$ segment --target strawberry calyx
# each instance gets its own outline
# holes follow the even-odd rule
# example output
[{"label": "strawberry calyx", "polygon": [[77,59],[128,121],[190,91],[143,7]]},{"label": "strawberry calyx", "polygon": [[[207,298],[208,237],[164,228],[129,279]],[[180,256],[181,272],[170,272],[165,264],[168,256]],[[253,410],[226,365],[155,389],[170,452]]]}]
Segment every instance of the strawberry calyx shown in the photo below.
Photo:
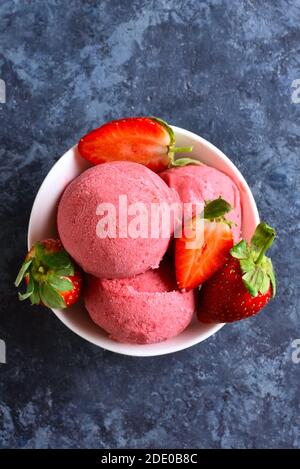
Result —
[{"label": "strawberry calyx", "polygon": [[271,285],[272,288],[272,295],[275,296],[276,292],[276,283],[274,270],[271,259],[264,254],[271,246],[275,238],[276,234],[275,230],[264,222],[262,222],[257,227],[249,245],[245,240],[242,240],[231,249],[230,252],[231,256],[238,259],[243,276],[242,275],[243,282],[252,297],[256,297],[260,292],[263,295],[267,293]]},{"label": "strawberry calyx", "polygon": [[[174,160],[174,157],[172,160],[170,164],[169,168],[178,167],[183,167],[189,165],[203,165],[203,163],[197,160],[191,158],[185,157],[183,158],[181,158]],[[176,147],[176,151],[188,152],[187,151],[187,149],[187,148],[191,148],[193,147]],[[188,150],[188,151],[192,151],[190,150]]]},{"label": "strawberry calyx", "polygon": [[[203,211],[199,215],[195,216],[190,220],[188,225],[191,231],[189,237],[194,238],[196,235],[198,225],[199,223],[202,228],[203,224],[204,219],[208,222],[224,223],[228,225],[231,229],[231,222],[225,218],[225,214],[231,211],[232,209],[231,205],[220,196],[220,197],[211,201],[206,201]],[[192,243],[192,249],[196,248]],[[198,239],[196,245],[198,247]]]},{"label": "strawberry calyx", "polygon": [[15,282],[17,288],[24,279],[27,285],[25,293],[18,294],[20,300],[30,299],[32,305],[42,303],[50,308],[66,308],[66,303],[61,293],[72,291],[74,287],[72,282],[69,276],[73,276],[75,271],[74,265],[68,253],[62,249],[61,245],[58,241],[53,251],[53,240],[50,251],[47,247],[48,239],[44,242],[36,242],[27,255],[22,265]]},{"label": "strawberry calyx", "polygon": [[220,196],[219,198],[215,199],[212,201],[207,201],[205,204],[204,210],[202,215],[204,219],[211,220],[224,221],[228,222],[229,221],[224,218],[224,215],[232,210],[232,209],[231,205]]},{"label": "strawberry calyx", "polygon": [[168,151],[169,163],[168,168],[177,167],[181,167],[186,166],[192,164],[197,165],[201,165],[203,164],[199,161],[188,157],[175,160],[174,157],[176,153],[188,153],[192,152],[193,148],[192,146],[188,146],[178,147],[175,146],[175,135],[173,129],[163,120],[159,118],[155,117],[150,117],[151,120],[158,123],[165,128],[169,135],[170,141],[168,147]]}]

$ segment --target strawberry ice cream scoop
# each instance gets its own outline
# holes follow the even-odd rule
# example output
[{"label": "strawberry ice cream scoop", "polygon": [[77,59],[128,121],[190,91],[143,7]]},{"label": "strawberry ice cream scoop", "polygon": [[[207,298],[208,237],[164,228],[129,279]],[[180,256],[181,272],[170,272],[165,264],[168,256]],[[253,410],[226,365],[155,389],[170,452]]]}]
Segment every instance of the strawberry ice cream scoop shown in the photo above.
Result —
[{"label": "strawberry ice cream scoop", "polygon": [[[169,241],[173,231],[171,223],[163,229],[160,224],[157,231],[151,232],[151,204],[168,204],[179,203],[178,194],[172,189],[156,174],[146,167],[132,162],[118,161],[98,165],[85,171],[68,186],[63,194],[58,207],[57,223],[60,238],[65,249],[86,272],[101,278],[119,278],[130,277],[144,272],[150,268],[157,268],[168,247]],[[142,225],[135,219],[142,213],[143,218]],[[145,210],[138,207],[141,202]]]},{"label": "strawberry ice cream scoop", "polygon": [[93,321],[109,333],[111,338],[120,342],[142,344],[160,342],[177,335],[187,327],[191,320],[196,306],[195,291],[181,292],[177,289],[173,266],[168,261],[163,261],[159,269],[151,270],[132,278],[107,280],[97,278],[90,276],[85,293],[85,305]]},{"label": "strawberry ice cream scoop", "polygon": [[226,215],[227,219],[232,221],[232,229],[234,240],[239,242],[241,229],[241,213],[240,194],[236,185],[229,176],[214,168],[204,165],[193,165],[169,169],[159,173],[163,180],[167,183],[169,187],[176,190],[182,202],[187,203],[199,204],[199,211],[203,210],[205,201],[211,201],[221,196],[224,199],[232,206],[232,210]]}]

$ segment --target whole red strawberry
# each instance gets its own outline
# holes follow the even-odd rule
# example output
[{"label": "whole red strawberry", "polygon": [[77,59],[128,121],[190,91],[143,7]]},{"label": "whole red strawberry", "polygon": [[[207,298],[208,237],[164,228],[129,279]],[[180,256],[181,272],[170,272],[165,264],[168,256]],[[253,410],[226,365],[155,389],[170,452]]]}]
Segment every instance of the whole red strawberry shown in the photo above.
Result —
[{"label": "whole red strawberry", "polygon": [[59,239],[47,239],[34,244],[28,253],[16,279],[15,284],[18,287],[24,278],[27,288],[24,294],[19,293],[19,299],[22,301],[29,298],[32,304],[43,304],[50,308],[65,308],[77,302],[80,295],[82,283],[82,276],[80,271],[76,269],[69,255],[63,248]]},{"label": "whole red strawberry", "polygon": [[159,172],[172,166],[184,166],[188,164],[200,164],[199,161],[188,158],[182,158],[174,161],[174,153],[193,151],[191,147],[176,147],[174,133],[171,127],[161,119],[153,117],[130,117],[109,122],[104,124],[98,128],[93,130],[79,140],[78,147],[78,151],[81,156],[95,165],[102,163],[120,160],[135,162],[146,166],[155,172]]},{"label": "whole red strawberry", "polygon": [[230,250],[230,254],[223,268],[216,273],[206,282],[202,286],[199,296],[198,317],[201,322],[209,323],[214,322],[221,322],[226,323],[241,320],[257,314],[269,301],[276,292],[275,276],[271,259],[265,256],[265,252],[271,245],[275,237],[275,231],[265,223],[260,223],[257,228],[249,246],[244,240],[241,241]]}]

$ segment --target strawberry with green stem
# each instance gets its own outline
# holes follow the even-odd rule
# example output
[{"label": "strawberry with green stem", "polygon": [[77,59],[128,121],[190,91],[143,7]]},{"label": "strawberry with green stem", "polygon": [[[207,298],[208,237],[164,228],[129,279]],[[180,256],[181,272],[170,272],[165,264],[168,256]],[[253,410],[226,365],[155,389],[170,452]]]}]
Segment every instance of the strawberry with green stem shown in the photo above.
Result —
[{"label": "strawberry with green stem", "polygon": [[[231,210],[230,204],[220,197],[213,201],[206,203],[203,213],[199,216],[195,216],[185,225],[183,236],[175,239],[175,265],[177,284],[180,289],[189,290],[195,288],[212,276],[225,262],[229,251],[233,244],[233,237],[229,221],[223,216]],[[197,230],[197,223],[203,223],[202,227],[201,225]]]},{"label": "strawberry with green stem", "polygon": [[199,320],[206,323],[215,322],[231,322],[241,320],[257,314],[275,295],[276,291],[275,275],[271,259],[265,255],[266,251],[270,248],[276,235],[275,230],[265,223],[260,223],[257,227],[249,246],[244,239],[232,248],[223,268],[220,270],[203,285],[200,291],[199,299],[198,316]]},{"label": "strawberry with green stem", "polygon": [[119,160],[129,161],[143,164],[155,172],[160,172],[168,168],[176,166],[184,166],[188,164],[201,164],[199,161],[188,158],[174,159],[175,153],[186,153],[192,151],[192,147],[175,147],[175,136],[171,127],[161,119],[153,117],[130,117],[117,120],[111,121],[92,131],[80,139],[78,146],[79,154],[94,165]]},{"label": "strawberry with green stem", "polygon": [[15,286],[19,286],[24,278],[27,287],[25,293],[19,293],[19,299],[22,301],[28,298],[32,304],[43,304],[50,308],[65,308],[75,303],[78,299],[80,295],[82,283],[82,275],[80,271],[74,267],[74,264],[67,252],[62,247],[60,240],[55,239],[47,239],[40,242],[35,243],[26,256],[15,282]]}]

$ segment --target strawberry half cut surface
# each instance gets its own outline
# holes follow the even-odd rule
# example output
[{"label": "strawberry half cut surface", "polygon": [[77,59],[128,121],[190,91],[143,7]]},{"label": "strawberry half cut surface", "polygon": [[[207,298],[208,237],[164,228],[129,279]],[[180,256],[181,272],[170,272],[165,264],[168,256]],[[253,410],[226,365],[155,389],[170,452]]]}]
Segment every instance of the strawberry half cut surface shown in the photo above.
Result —
[{"label": "strawberry half cut surface", "polygon": [[265,223],[260,223],[256,229],[255,233],[249,246],[244,239],[232,248],[223,268],[219,271],[203,285],[200,291],[199,298],[198,317],[200,321],[205,323],[218,322],[226,323],[241,320],[257,314],[269,301],[276,292],[276,286],[274,270],[271,259],[265,256],[265,252],[272,244],[275,237],[275,230]]},{"label": "strawberry half cut surface", "polygon": [[19,299],[22,301],[28,298],[32,304],[43,304],[50,308],[65,308],[75,303],[78,299],[80,295],[82,283],[82,275],[80,271],[76,269],[69,255],[62,247],[60,240],[54,239],[47,239],[40,242],[36,242],[28,253],[22,265],[15,282],[17,288],[21,283],[23,279],[27,285],[25,293],[19,293]]},{"label": "strawberry half cut surface", "polygon": [[[229,223],[223,216],[231,210],[231,207],[224,199],[220,198],[206,204],[203,214],[199,217],[194,217],[190,220],[188,228],[190,236],[186,237],[186,225],[183,236],[175,240],[175,263],[177,284],[180,289],[189,290],[198,286],[204,282],[223,266],[230,250],[233,245],[233,238],[231,228]],[[197,232],[196,225],[200,220],[203,224]]]},{"label": "strawberry half cut surface", "polygon": [[201,164],[199,161],[188,158],[182,158],[175,161],[174,158],[175,153],[192,151],[192,147],[175,147],[175,137],[172,128],[165,122],[159,118],[151,117],[131,117],[122,119],[111,121],[92,131],[80,139],[78,146],[79,154],[94,165],[119,160],[129,161],[139,163],[144,165],[155,172],[160,172],[168,168],[175,166],[184,166],[188,164]]}]

